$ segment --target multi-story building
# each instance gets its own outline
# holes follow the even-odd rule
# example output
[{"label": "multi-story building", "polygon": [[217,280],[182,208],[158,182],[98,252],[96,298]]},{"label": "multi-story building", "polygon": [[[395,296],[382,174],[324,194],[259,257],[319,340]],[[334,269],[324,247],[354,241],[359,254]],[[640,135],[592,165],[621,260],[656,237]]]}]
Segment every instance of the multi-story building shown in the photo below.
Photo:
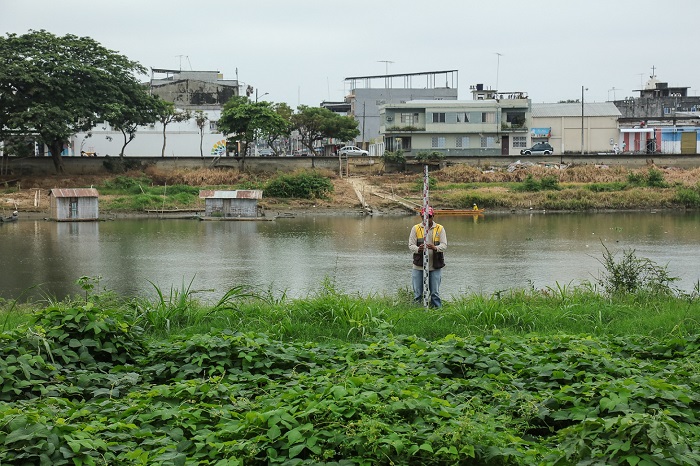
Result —
[{"label": "multi-story building", "polygon": [[358,123],[360,134],[356,141],[357,145],[365,147],[369,144],[380,142],[382,138],[380,131],[383,122],[380,117],[380,107],[387,105],[400,104],[416,100],[456,101],[458,97],[458,70],[449,70],[447,71],[433,71],[403,74],[392,74],[372,76],[361,76],[344,78],[350,87],[350,93],[346,98],[346,102],[350,104],[349,115],[353,116]]},{"label": "multi-story building", "polygon": [[629,152],[644,154],[662,153],[673,154],[696,154],[700,152],[700,96],[687,96],[688,87],[675,87],[659,81],[653,73],[643,88],[638,90],[640,97],[630,97],[623,100],[615,100],[614,103],[621,113],[620,122],[620,130],[622,134],[622,140]]},{"label": "multi-story building", "polygon": [[391,151],[402,150],[408,155],[415,155],[421,152],[438,152],[448,156],[481,156],[518,155],[521,149],[530,146],[530,136],[528,130],[531,126],[531,103],[525,92],[498,92],[494,90],[485,90],[481,84],[472,89],[473,101],[443,100],[414,100],[403,103],[393,103],[382,106],[380,110],[381,132],[384,137],[385,149]]},{"label": "multi-story building", "polygon": [[[159,96],[164,100],[175,103],[177,108],[203,110],[220,110],[231,97],[240,95],[240,85],[238,80],[225,80],[219,71],[188,71],[151,68],[150,92]],[[156,73],[165,76],[156,77]]]}]

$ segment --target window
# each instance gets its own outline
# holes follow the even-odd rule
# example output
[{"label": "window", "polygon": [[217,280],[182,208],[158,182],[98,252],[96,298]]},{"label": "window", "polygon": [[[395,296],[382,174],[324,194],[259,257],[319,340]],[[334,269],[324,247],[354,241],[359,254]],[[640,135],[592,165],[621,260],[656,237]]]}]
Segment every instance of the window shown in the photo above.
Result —
[{"label": "window", "polygon": [[446,121],[445,118],[445,113],[443,112],[441,113],[433,113],[432,116],[433,117],[432,120],[433,123],[443,123]]},{"label": "window", "polygon": [[526,148],[527,146],[527,137],[523,136],[514,136],[513,139],[513,147],[516,148]]},{"label": "window", "polygon": [[434,148],[445,148],[445,141],[446,143],[445,137],[432,137],[431,142],[431,147]]},{"label": "window", "polygon": [[487,137],[483,136],[480,138],[480,142],[481,148],[490,148],[494,147],[495,143],[495,138],[490,136]]},{"label": "window", "polygon": [[496,116],[495,112],[482,112],[482,123],[495,123],[496,121]]},{"label": "window", "polygon": [[401,123],[405,124],[410,126],[415,124],[417,122],[415,121],[414,120],[414,114],[410,113],[402,113],[401,116]]},{"label": "window", "polygon": [[217,121],[210,120],[209,125],[209,127],[210,131],[214,132],[218,131],[218,128]]},{"label": "window", "polygon": [[463,136],[456,138],[456,148],[469,148],[470,146],[470,142],[469,137]]},{"label": "window", "polygon": [[456,119],[457,123],[469,123],[469,114],[465,112],[461,112],[456,114]]}]

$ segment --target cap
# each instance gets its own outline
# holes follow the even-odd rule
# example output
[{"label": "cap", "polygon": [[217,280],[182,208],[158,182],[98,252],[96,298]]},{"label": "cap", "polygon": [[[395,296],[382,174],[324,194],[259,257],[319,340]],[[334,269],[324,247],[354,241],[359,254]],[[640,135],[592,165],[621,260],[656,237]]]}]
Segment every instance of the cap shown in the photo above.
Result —
[{"label": "cap", "polygon": [[[432,207],[429,206],[428,209],[428,214],[429,216],[433,216],[434,215],[434,211]],[[421,216],[423,216],[425,212],[425,208],[421,208],[420,213]]]}]

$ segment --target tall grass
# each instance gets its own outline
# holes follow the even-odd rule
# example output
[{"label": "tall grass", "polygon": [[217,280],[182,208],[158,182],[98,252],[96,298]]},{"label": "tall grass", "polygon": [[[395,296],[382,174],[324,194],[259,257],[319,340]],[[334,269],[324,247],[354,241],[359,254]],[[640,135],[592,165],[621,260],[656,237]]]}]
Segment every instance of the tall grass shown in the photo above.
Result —
[{"label": "tall grass", "polygon": [[[240,286],[230,289],[215,303],[201,302],[196,296],[205,290],[192,289],[193,280],[165,293],[154,283],[155,299],[140,298],[116,299],[113,292],[95,289],[89,277],[80,278],[86,296],[65,300],[68,308],[78,299],[94,305],[118,308],[155,339],[183,334],[187,335],[227,329],[242,332],[260,332],[282,340],[321,341],[359,341],[376,334],[415,335],[432,340],[451,335],[487,335],[494,332],[516,335],[535,333],[543,335],[582,334],[623,336],[633,334],[661,336],[700,334],[700,282],[692,293],[685,293],[673,288],[674,277],[648,259],[636,257],[634,251],[625,250],[620,257],[606,249],[601,263],[606,270],[595,281],[578,284],[556,284],[543,288],[507,290],[488,295],[473,294],[445,297],[443,308],[429,311],[415,305],[408,290],[403,288],[392,295],[373,294],[365,296],[343,292],[327,277],[317,291],[304,298],[290,299],[286,294]],[[0,324],[4,331],[28,321],[29,314],[17,311],[16,302],[0,302]],[[62,304],[51,302],[51,307]]]}]

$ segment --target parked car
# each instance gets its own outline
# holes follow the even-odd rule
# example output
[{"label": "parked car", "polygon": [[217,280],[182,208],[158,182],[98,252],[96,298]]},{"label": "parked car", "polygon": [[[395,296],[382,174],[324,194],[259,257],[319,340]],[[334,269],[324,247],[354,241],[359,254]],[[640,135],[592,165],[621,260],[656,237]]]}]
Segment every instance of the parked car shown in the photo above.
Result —
[{"label": "parked car", "polygon": [[528,156],[531,155],[553,155],[553,147],[548,143],[535,143],[532,147],[528,149],[522,149],[519,154]]},{"label": "parked car", "polygon": [[355,146],[344,146],[339,149],[339,154],[341,155],[356,156],[368,156],[369,152],[365,150],[359,148]]}]

